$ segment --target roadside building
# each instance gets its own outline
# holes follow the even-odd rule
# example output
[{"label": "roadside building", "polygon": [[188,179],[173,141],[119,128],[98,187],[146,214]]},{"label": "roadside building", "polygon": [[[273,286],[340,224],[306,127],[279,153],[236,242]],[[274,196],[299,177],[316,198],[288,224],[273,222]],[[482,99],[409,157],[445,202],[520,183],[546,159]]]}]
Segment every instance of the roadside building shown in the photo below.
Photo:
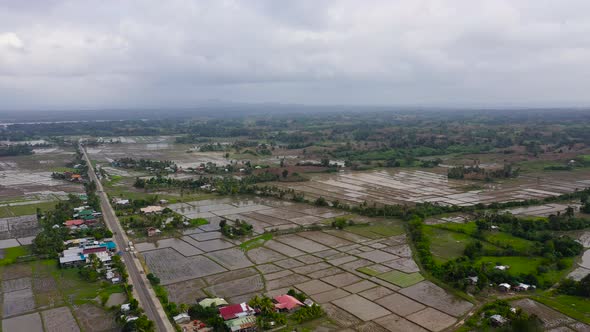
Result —
[{"label": "roadside building", "polygon": [[506,318],[500,315],[496,314],[497,315],[493,315],[490,317],[490,321],[493,326],[501,326],[507,323],[508,321]]},{"label": "roadside building", "polygon": [[174,316],[173,319],[176,324],[181,324],[188,323],[190,320],[190,316],[186,313],[181,313],[181,314]]},{"label": "roadside building", "polygon": [[147,236],[150,237],[154,236],[158,233],[156,232],[159,230],[154,227],[148,227],[146,231],[147,232]]},{"label": "roadside building", "polygon": [[213,305],[214,307],[227,306],[228,304],[228,302],[222,298],[206,298],[197,303],[203,307],[209,307]]},{"label": "roadside building", "polygon": [[164,209],[163,207],[159,206],[148,206],[140,209],[141,213],[148,214],[152,214],[161,213]]},{"label": "roadside building", "polygon": [[235,304],[219,308],[219,313],[224,320],[230,320],[242,317],[255,315],[255,310],[246,303],[242,303],[238,304]]},{"label": "roadside building", "polygon": [[304,304],[294,297],[290,295],[282,295],[274,297],[275,307],[277,310],[282,311],[291,312],[295,311],[304,305]]},{"label": "roadside building", "polygon": [[64,224],[66,227],[71,229],[73,226],[77,226],[76,227],[84,224],[84,220],[80,219],[75,219],[71,220],[68,220],[64,222]]},{"label": "roadside building", "polygon": [[255,316],[246,316],[224,322],[231,332],[250,332],[257,331],[257,321]]}]

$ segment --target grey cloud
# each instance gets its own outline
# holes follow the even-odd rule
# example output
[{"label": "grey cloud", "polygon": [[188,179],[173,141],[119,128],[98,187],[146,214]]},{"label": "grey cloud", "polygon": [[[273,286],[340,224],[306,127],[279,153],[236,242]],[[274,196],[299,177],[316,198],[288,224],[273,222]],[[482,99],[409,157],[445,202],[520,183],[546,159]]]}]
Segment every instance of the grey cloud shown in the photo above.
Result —
[{"label": "grey cloud", "polygon": [[319,1],[145,0],[85,2],[70,0],[0,2],[0,109],[104,107],[186,107],[205,99],[217,99],[230,101],[326,104],[373,104],[443,106],[464,105],[495,106],[509,104],[528,106],[588,105],[590,96],[581,88],[590,84],[590,22],[586,18],[590,5],[586,0],[551,1],[539,0],[456,0],[448,1],[426,0],[371,1],[339,0]]}]

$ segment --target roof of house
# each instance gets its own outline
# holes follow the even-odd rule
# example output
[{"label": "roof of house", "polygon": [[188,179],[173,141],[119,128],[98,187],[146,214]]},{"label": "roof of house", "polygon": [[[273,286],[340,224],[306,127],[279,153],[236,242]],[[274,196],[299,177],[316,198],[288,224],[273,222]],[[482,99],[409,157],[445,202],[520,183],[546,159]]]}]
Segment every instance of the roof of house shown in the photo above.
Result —
[{"label": "roof of house", "polygon": [[84,220],[79,219],[75,219],[73,220],[68,220],[64,222],[64,225],[68,227],[72,226],[76,226],[79,225],[84,224]]},{"label": "roof of house", "polygon": [[88,254],[93,253],[104,252],[108,249],[107,248],[102,246],[97,246],[99,247],[95,247],[85,248],[83,250],[83,254]]},{"label": "roof of house", "polygon": [[303,303],[294,297],[290,295],[282,295],[274,297],[274,300],[278,303],[274,306],[279,309],[284,309],[291,310],[297,307],[302,306],[303,306]]},{"label": "roof of house", "polygon": [[223,307],[219,309],[220,314],[224,320],[228,320],[237,318],[254,314],[254,310],[248,304],[244,303],[235,304]]},{"label": "roof of house", "polygon": [[499,284],[499,287],[503,287],[509,289],[511,288],[510,284],[506,283],[503,283]]},{"label": "roof of house", "polygon": [[78,215],[82,216],[85,215],[91,215],[95,212],[92,210],[85,209],[87,210],[83,210],[79,212],[78,211]]},{"label": "roof of house", "polygon": [[160,206],[148,206],[144,208],[142,208],[139,210],[143,213],[148,213],[159,212],[163,210],[164,210],[164,208]]},{"label": "roof of house", "polygon": [[203,307],[209,307],[213,304],[215,306],[228,305],[228,302],[226,301],[222,298],[207,298],[197,303]]},{"label": "roof of house", "polygon": [[225,323],[226,325],[232,332],[237,331],[255,326],[257,325],[256,317],[252,316],[244,316],[246,317],[242,317],[226,321]]}]

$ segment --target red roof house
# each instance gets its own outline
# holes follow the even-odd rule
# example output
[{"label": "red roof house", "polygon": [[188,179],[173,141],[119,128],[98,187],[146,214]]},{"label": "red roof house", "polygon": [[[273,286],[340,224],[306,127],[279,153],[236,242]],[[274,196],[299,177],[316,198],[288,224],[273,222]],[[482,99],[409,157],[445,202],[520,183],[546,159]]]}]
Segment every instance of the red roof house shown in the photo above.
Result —
[{"label": "red roof house", "polygon": [[68,220],[64,222],[64,225],[67,227],[78,226],[84,224],[84,220],[78,219],[74,219],[76,220]]},{"label": "red roof house", "polygon": [[87,248],[83,249],[83,254],[89,254],[101,252],[105,252],[107,251],[107,247],[103,247],[101,246],[99,247],[95,247]]},{"label": "red roof house", "polygon": [[255,313],[255,310],[246,303],[239,304],[235,304],[223,307],[219,309],[221,315],[224,320],[229,320],[237,318],[256,314]]},{"label": "red roof house", "polygon": [[274,297],[274,301],[276,302],[275,307],[276,308],[280,310],[285,310],[290,311],[295,309],[303,305],[304,304],[294,297],[289,295],[282,295]]}]

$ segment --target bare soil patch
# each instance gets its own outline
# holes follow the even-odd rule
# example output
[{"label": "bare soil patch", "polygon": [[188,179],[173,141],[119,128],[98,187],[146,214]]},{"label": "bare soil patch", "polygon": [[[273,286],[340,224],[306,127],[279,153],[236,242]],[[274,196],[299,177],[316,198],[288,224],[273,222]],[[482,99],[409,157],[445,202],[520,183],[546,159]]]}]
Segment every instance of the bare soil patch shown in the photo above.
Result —
[{"label": "bare soil patch", "polygon": [[349,292],[354,293],[358,293],[378,286],[378,285],[370,281],[366,280],[362,280],[362,281],[343,287],[343,289]]},{"label": "bare soil patch", "polygon": [[390,261],[399,258],[398,256],[379,250],[373,250],[375,251],[371,251],[358,254],[361,257],[372,261],[376,263],[381,263],[386,261]]},{"label": "bare soil patch", "polygon": [[339,237],[335,236],[319,231],[313,231],[309,232],[305,232],[299,233],[299,235],[306,238],[317,242],[327,246],[335,248],[349,245],[353,244],[353,243]]},{"label": "bare soil patch", "polygon": [[393,293],[393,291],[389,289],[382,286],[377,286],[379,287],[372,288],[361,292],[358,294],[369,300],[373,301],[386,296]]},{"label": "bare soil patch", "polygon": [[393,293],[393,294],[386,296],[375,301],[377,303],[381,305],[396,314],[400,316],[404,317],[415,312],[417,312],[425,308],[425,306],[402,295],[397,293]]},{"label": "bare soil patch", "polygon": [[201,298],[207,295],[201,290],[206,286],[205,282],[201,279],[193,279],[191,280],[183,281],[178,283],[170,284],[165,287],[168,292],[169,300],[179,304],[183,303],[187,304],[191,304],[195,303],[196,299]]},{"label": "bare soil patch", "polygon": [[322,305],[322,306],[327,316],[335,322],[340,326],[344,328],[350,327],[358,324],[362,322],[359,319],[353,315],[343,310],[336,306],[329,303]]},{"label": "bare soil patch", "polygon": [[80,330],[69,308],[67,307],[62,307],[53,309],[50,310],[42,311],[41,314],[46,332],[76,332]]},{"label": "bare soil patch", "polygon": [[206,283],[211,285],[213,284],[217,284],[247,277],[259,274],[255,269],[250,267],[251,268],[247,268],[239,270],[234,270],[204,277],[203,279]]},{"label": "bare soil patch", "polygon": [[112,313],[106,311],[92,304],[87,303],[74,309],[74,314],[80,324],[82,330],[90,332],[94,332],[117,331],[119,328]]},{"label": "bare soil patch", "polygon": [[432,308],[427,308],[423,310],[410,315],[405,318],[415,323],[428,329],[428,330],[437,332],[445,329],[454,324],[457,319]]},{"label": "bare soil patch", "polygon": [[294,272],[299,273],[305,275],[318,271],[330,268],[330,265],[326,263],[322,262],[314,264],[298,267],[293,269]]},{"label": "bare soil patch", "polygon": [[302,237],[295,235],[287,235],[276,238],[278,239],[276,240],[296,248],[307,253],[312,253],[321,251],[329,249],[329,248],[321,244]]},{"label": "bare soil patch", "polygon": [[330,284],[336,287],[342,287],[350,285],[359,281],[362,280],[362,279],[355,275],[351,273],[347,272],[335,275],[326,277],[321,279],[321,280]]},{"label": "bare soil patch", "polygon": [[325,292],[334,289],[334,287],[322,281],[318,280],[311,280],[304,283],[298,284],[296,286],[299,290],[308,295],[312,295]]},{"label": "bare soil patch", "polygon": [[323,259],[316,257],[312,255],[304,255],[302,256],[296,257],[296,259],[306,264],[312,264],[316,263],[324,261],[323,260]]},{"label": "bare soil patch", "polygon": [[210,286],[205,289],[206,292],[220,297],[233,297],[249,293],[261,292],[264,288],[264,281],[260,275],[255,275],[249,277],[226,282],[217,284]]},{"label": "bare soil patch", "polygon": [[230,249],[221,250],[209,253],[206,255],[222,265],[228,269],[233,270],[248,267],[253,265],[251,261],[247,258],[243,251],[237,248],[228,248]]},{"label": "bare soil patch", "polygon": [[403,289],[398,292],[426,305],[430,306],[455,317],[459,317],[473,307],[473,304],[464,300],[458,298],[448,293],[441,288],[428,281],[423,281],[412,286]]},{"label": "bare soil patch", "polygon": [[270,240],[265,243],[265,247],[269,248],[277,252],[287,256],[292,257],[301,256],[305,254],[306,253],[302,251],[295,248],[276,241],[274,240]]},{"label": "bare soil patch", "polygon": [[375,322],[382,326],[391,332],[427,332],[429,331],[401,317],[392,314],[375,320]]},{"label": "bare soil patch", "polygon": [[276,272],[284,270],[283,269],[273,264],[264,264],[262,265],[257,265],[256,268],[261,272],[266,274],[267,273],[271,273]]},{"label": "bare soil patch", "polygon": [[381,263],[384,265],[389,267],[406,273],[410,273],[419,272],[420,270],[416,263],[415,262],[412,258],[407,258],[404,257],[388,262]]},{"label": "bare soil patch", "polygon": [[350,293],[342,289],[338,288],[329,291],[317,294],[311,296],[312,299],[318,303],[325,303],[330,302],[334,300],[342,298],[346,296],[350,295]]},{"label": "bare soil patch", "polygon": [[304,265],[304,263],[292,258],[291,258],[283,260],[273,263],[285,269],[290,269],[299,267]]},{"label": "bare soil patch", "polygon": [[218,239],[214,239],[212,240],[204,241],[194,245],[198,247],[198,248],[205,252],[209,252],[228,248],[232,247],[235,245],[230,242],[224,240]]},{"label": "bare soil patch", "polygon": [[43,332],[43,328],[41,318],[39,313],[31,313],[31,314],[19,316],[2,320],[2,331],[7,332],[19,332],[23,331],[32,332]]},{"label": "bare soil patch", "polygon": [[163,285],[191,279],[226,271],[226,269],[204,256],[195,256],[187,258],[171,248],[167,248],[150,251],[143,254],[147,265],[150,271],[159,277]]},{"label": "bare soil patch", "polygon": [[3,300],[3,317],[8,317],[22,314],[34,310],[35,306],[35,302],[32,290],[31,288],[26,288],[15,291],[4,293]]},{"label": "bare soil patch", "polygon": [[272,290],[280,288],[284,288],[293,286],[293,285],[305,282],[309,280],[309,278],[305,276],[297,274],[291,274],[291,275],[281,278],[273,280],[267,282],[266,287],[267,285],[267,290]]},{"label": "bare soil patch", "polygon": [[331,302],[344,310],[345,310],[364,321],[374,320],[374,319],[388,315],[390,312],[384,308],[358,295],[354,294]]},{"label": "bare soil patch", "polygon": [[281,260],[287,258],[287,257],[281,254],[276,251],[263,247],[258,247],[260,248],[255,248],[248,251],[246,255],[256,264],[262,264],[276,261]]},{"label": "bare soil patch", "polygon": [[341,273],[344,271],[336,267],[330,267],[330,268],[322,270],[321,270],[308,274],[309,277],[315,279],[321,278]]}]

